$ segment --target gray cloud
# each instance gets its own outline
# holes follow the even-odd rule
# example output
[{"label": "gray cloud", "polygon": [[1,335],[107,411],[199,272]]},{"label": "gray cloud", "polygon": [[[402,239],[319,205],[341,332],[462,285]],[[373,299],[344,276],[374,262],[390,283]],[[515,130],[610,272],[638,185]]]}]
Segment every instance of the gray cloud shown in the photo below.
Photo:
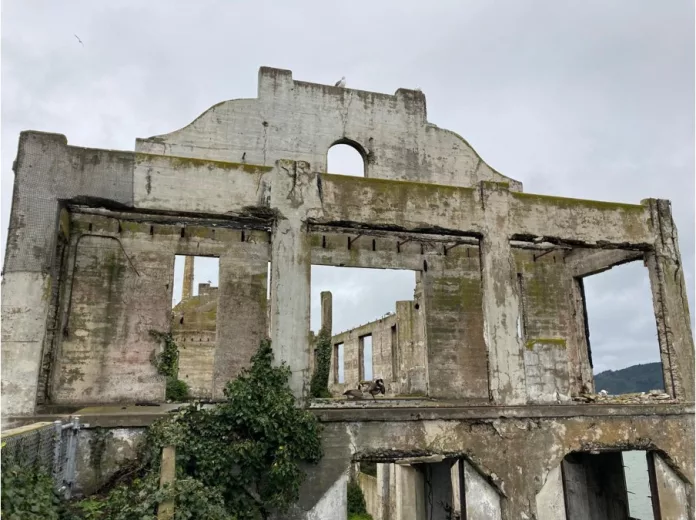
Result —
[{"label": "gray cloud", "polygon": [[[312,1],[293,2],[165,1],[104,3],[87,0],[68,2],[5,0],[2,19],[2,184],[1,246],[4,254],[13,178],[11,170],[20,130],[31,129],[65,133],[72,145],[132,150],[135,138],[164,133],[186,125],[208,107],[224,99],[255,97],[258,66],[266,65],[292,69],[295,78],[329,84],[346,74],[349,87],[391,93],[400,87],[421,87],[427,96],[430,121],[463,135],[492,167],[525,183],[525,191],[633,203],[649,197],[670,198],[677,223],[692,309],[694,304],[694,5],[687,0],[657,3],[644,0],[589,1],[577,3],[531,0],[524,2],[370,2],[355,0],[349,4]],[[613,269],[614,281],[590,284],[590,317],[594,341],[596,366],[616,368],[652,358],[654,326],[651,316],[636,319],[635,301],[651,304],[641,276]],[[404,298],[399,277],[377,285],[374,280],[343,275],[316,275],[313,282],[334,291],[335,309],[341,308],[341,298],[362,303],[340,311],[340,319],[355,324],[384,314],[386,302]],[[621,296],[619,302],[607,299],[610,290]],[[313,297],[313,326],[318,321]]]}]

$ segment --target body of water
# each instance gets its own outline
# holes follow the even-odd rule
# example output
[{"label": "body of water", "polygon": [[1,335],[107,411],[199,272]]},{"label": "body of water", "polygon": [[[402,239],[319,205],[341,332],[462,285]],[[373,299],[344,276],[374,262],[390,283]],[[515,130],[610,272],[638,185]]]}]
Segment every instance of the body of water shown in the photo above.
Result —
[{"label": "body of water", "polygon": [[652,506],[646,455],[646,451],[625,451],[623,455],[626,485],[628,490],[629,506],[631,516],[640,520],[654,520]]}]

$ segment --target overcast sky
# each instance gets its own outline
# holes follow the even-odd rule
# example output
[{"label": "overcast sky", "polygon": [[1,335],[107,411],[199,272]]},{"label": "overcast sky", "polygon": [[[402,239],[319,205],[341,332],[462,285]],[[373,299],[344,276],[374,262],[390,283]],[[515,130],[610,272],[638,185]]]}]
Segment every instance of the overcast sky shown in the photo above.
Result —
[{"label": "overcast sky", "polygon": [[[132,150],[136,139],[179,129],[220,100],[255,97],[258,67],[265,65],[293,70],[294,79],[332,84],[344,74],[351,88],[390,93],[401,87],[422,89],[427,97],[429,121],[463,135],[490,165],[507,176],[523,181],[525,192],[636,203],[647,197],[671,198],[679,231],[693,317],[694,293],[694,11],[692,0],[532,1],[371,1],[331,2],[321,1],[271,2],[142,0],[120,2],[4,0],[2,8],[2,253],[4,257],[13,175],[11,169],[20,130],[29,129],[64,133],[71,145]],[[640,264],[622,267],[589,281],[587,289],[595,369],[615,368],[659,359],[646,270]],[[394,310],[394,300],[412,296],[409,273],[386,274],[381,284],[369,272],[333,274],[314,269],[313,295],[326,288],[334,292],[335,329],[348,328]],[[313,297],[313,326],[317,326],[318,299]],[[342,169],[340,157],[333,171]]]}]

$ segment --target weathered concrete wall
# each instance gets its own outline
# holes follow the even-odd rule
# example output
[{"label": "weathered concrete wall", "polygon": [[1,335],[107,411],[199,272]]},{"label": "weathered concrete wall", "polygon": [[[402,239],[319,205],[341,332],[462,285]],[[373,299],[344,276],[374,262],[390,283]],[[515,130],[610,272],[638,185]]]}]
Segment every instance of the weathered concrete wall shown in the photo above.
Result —
[{"label": "weathered concrete wall", "polygon": [[[164,400],[164,379],[158,375],[150,359],[161,346],[149,334],[149,330],[170,331],[174,257],[177,253],[220,256],[219,308],[208,309],[219,316],[214,354],[216,361],[207,365],[217,368],[212,375],[200,375],[214,378],[206,394],[221,395],[225,384],[248,363],[266,332],[266,285],[268,254],[268,234],[259,231],[247,232],[243,243],[241,231],[190,226],[182,230],[180,226],[121,221],[96,215],[74,214],[72,223],[71,250],[73,254],[78,243],[75,268],[70,262],[65,283],[69,289],[63,302],[63,328],[69,332],[60,343],[54,369],[51,399],[54,403],[102,403],[141,400]],[[177,320],[174,330],[203,326],[191,316],[181,327]],[[184,368],[188,362],[184,353]]]},{"label": "weathered concrete wall", "polygon": [[210,159],[272,166],[279,158],[310,162],[317,171],[325,172],[328,149],[337,142],[350,142],[365,159],[366,177],[438,183],[445,185],[472,186],[481,180],[494,180],[511,183],[514,189],[521,190],[521,184],[492,170],[460,136],[426,122],[426,97],[420,92],[400,88],[395,95],[388,95],[297,81],[293,80],[291,71],[262,67],[259,71],[258,98],[226,101],[211,108],[186,127],[171,133],[136,141],[136,152]]},{"label": "weathered concrete wall", "polygon": [[488,360],[484,338],[481,273],[478,247],[461,245],[449,250],[446,255],[428,259],[428,271],[423,273],[425,301],[425,327],[427,334],[428,391],[430,396],[442,398],[475,398],[488,400]]},{"label": "weathered concrete wall", "polygon": [[122,227],[120,234],[118,220],[97,216],[73,215],[71,226],[71,260],[68,266],[67,289],[63,304],[62,337],[54,369],[51,401],[57,403],[102,403],[141,400],[159,401],[164,399],[164,383],[150,359],[159,345],[149,334],[150,330],[169,331],[174,255],[165,247],[157,248],[147,226]]},{"label": "weathered concrete wall", "polygon": [[[335,395],[341,395],[347,388],[356,388],[360,380],[362,357],[360,352],[361,344],[361,338],[368,335],[372,335],[372,364],[373,378],[381,377],[384,381],[389,395],[399,392],[392,371],[392,351],[396,348],[392,344],[392,327],[397,326],[397,315],[393,314],[353,329],[332,336],[333,353],[331,362],[330,391]],[[337,369],[336,365],[335,344],[344,343],[344,375],[345,381],[342,385],[336,381]]]},{"label": "weathered concrete wall", "polygon": [[83,429],[79,431],[76,455],[77,453],[74,494],[78,496],[87,495],[97,492],[118,472],[136,459],[138,453],[139,445],[142,441],[146,430],[142,428],[99,428],[95,429]]},{"label": "weathered concrete wall", "polygon": [[[643,449],[665,451],[670,458],[670,466],[689,480],[694,462],[692,443],[695,419],[688,413],[680,414],[669,411],[662,405],[642,407],[640,411],[634,406],[612,407],[601,405],[575,405],[567,417],[560,417],[557,410],[549,410],[549,418],[538,417],[499,419],[500,414],[507,417],[515,413],[512,408],[497,410],[490,419],[475,418],[453,420],[457,415],[445,415],[441,409],[431,416],[444,418],[429,420],[423,410],[410,409],[398,414],[386,408],[379,410],[379,420],[363,421],[371,410],[323,410],[318,414],[324,420],[326,445],[351,447],[340,449],[349,459],[388,461],[432,454],[442,454],[450,457],[465,456],[489,482],[500,490],[502,519],[532,518],[535,513],[537,498],[551,470],[558,467],[565,455],[574,451]],[[319,477],[325,470],[323,461],[316,470]],[[529,453],[544,453],[543,457],[530,457]],[[693,493],[693,482],[689,481],[689,494]],[[342,422],[326,422],[338,418],[339,413]],[[390,422],[392,416],[401,420]],[[417,413],[421,420],[414,418]]]},{"label": "weathered concrete wall", "polygon": [[200,398],[213,398],[213,374],[216,346],[216,331],[192,330],[178,332],[172,336],[179,348],[179,365],[178,378],[188,384],[191,397]]},{"label": "weathered concrete wall", "polygon": [[132,204],[132,180],[133,164],[132,153],[69,147],[65,136],[38,132],[23,132],[20,136],[17,157],[13,165],[15,177],[2,285],[2,415],[32,414],[35,404],[44,339],[46,335],[46,321],[51,303],[51,288],[56,276],[54,258],[60,225],[60,201],[77,198],[106,201],[112,204]]},{"label": "weathered concrete wall", "polygon": [[565,499],[562,478],[561,467],[559,466],[549,471],[544,482],[542,487],[536,497],[537,516],[538,520],[566,520]]},{"label": "weathered concrete wall", "polygon": [[373,517],[373,520],[377,520],[382,518],[382,507],[383,505],[382,498],[379,493],[378,482],[377,477],[360,472],[357,472],[357,481],[363,493],[365,500],[367,513]]},{"label": "weathered concrete wall", "polygon": [[502,519],[502,513],[501,498],[497,489],[488,481],[466,460],[461,460],[460,463],[463,467],[464,486],[466,518],[484,518],[492,520],[498,520]]},{"label": "weathered concrete wall", "polygon": [[657,502],[660,513],[661,520],[687,520],[693,517],[693,483],[691,483],[691,491],[689,485],[667,464],[659,454],[652,452],[649,456],[651,470],[654,477],[653,484],[651,488],[652,495],[657,497]]}]

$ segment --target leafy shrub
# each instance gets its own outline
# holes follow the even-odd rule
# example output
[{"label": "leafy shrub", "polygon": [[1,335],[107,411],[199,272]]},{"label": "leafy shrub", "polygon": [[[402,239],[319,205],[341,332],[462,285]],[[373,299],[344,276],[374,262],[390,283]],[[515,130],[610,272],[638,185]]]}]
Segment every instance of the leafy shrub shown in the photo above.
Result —
[{"label": "leafy shrub", "polygon": [[184,401],[189,398],[189,387],[187,383],[181,380],[174,378],[167,378],[166,389],[166,399],[170,401],[179,402]]},{"label": "leafy shrub", "polygon": [[348,515],[367,515],[365,498],[362,491],[357,482],[353,479],[348,481],[347,490],[347,509]]},{"label": "leafy shrub", "polygon": [[1,515],[4,520],[59,520],[61,516],[61,507],[60,500],[53,491],[53,482],[51,477],[42,471],[31,467],[24,466],[3,464],[1,483],[1,500],[0,505]]}]

